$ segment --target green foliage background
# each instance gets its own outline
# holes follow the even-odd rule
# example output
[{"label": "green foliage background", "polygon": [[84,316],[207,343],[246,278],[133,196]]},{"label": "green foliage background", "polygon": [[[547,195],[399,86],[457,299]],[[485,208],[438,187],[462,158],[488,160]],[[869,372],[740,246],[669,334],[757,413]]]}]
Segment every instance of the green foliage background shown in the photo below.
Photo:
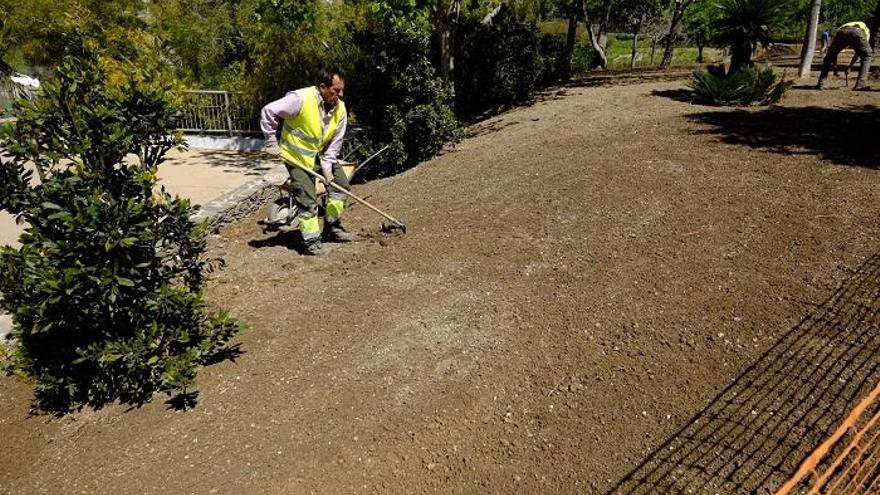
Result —
[{"label": "green foliage background", "polygon": [[[355,125],[380,125],[366,134],[372,143],[362,149],[365,154],[389,143],[393,153],[375,164],[388,169],[374,172],[382,176],[405,168],[441,149],[443,140],[455,139],[442,106],[451,106],[459,119],[527,100],[536,89],[557,83],[564,74],[564,35],[574,0],[461,0],[459,21],[453,25],[457,59],[453,81],[434,81],[439,78],[438,37],[454,0],[75,0],[67,2],[44,0],[0,0],[0,65],[42,75],[51,75],[72,34],[81,33],[91,38],[112,79],[144,66],[166,66],[181,86],[196,89],[243,90],[252,112],[288,91],[312,84],[316,68],[334,64],[349,72],[347,96]],[[655,48],[666,39],[671,2],[666,0],[586,0],[586,6],[595,20],[605,18],[610,35],[606,50],[611,68],[628,67],[631,33],[639,25],[638,66],[649,64],[652,41]],[[687,11],[677,43],[722,48],[729,40],[720,39],[715,28],[720,12],[717,0],[695,0]],[[833,29],[844,22],[858,19],[869,21],[877,0],[824,0],[821,29]],[[810,1],[790,0],[784,17],[769,33],[772,40],[798,41],[803,37]],[[402,46],[415,42],[404,29],[400,40],[387,40],[387,29],[401,28],[406,21],[419,29],[418,52],[431,66],[403,64],[408,58],[391,45],[396,41]],[[571,63],[574,74],[587,70],[594,58],[580,17]],[[377,74],[386,74],[388,87],[410,94],[394,102],[375,91]],[[428,136],[413,141],[407,132],[391,130],[393,121],[403,128],[428,124]],[[674,59],[675,63],[694,63],[697,50],[683,45]],[[483,17],[501,3],[507,8],[490,26],[481,24]],[[403,105],[432,101],[417,111],[403,111]],[[394,17],[394,23],[378,22],[376,16]],[[443,96],[445,85],[454,89],[453,97]],[[422,49],[425,37],[430,45],[426,54]]]},{"label": "green foliage background", "polygon": [[351,107],[357,122],[364,127],[371,142],[388,144],[390,149],[364,170],[364,177],[379,177],[394,174],[429,158],[438,152],[445,143],[456,140],[459,135],[458,123],[452,109],[452,97],[449,86],[440,79],[430,60],[430,31],[427,17],[397,12],[389,8],[371,6],[364,14],[365,22],[352,25],[354,40],[363,51],[353,65],[353,75],[349,83],[350,91],[358,96]]}]

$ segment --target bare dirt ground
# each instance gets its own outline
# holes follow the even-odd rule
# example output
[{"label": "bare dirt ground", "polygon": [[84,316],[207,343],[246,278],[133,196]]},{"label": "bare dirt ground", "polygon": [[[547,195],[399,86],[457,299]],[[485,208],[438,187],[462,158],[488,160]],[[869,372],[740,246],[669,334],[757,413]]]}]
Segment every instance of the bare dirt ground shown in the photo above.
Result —
[{"label": "bare dirt ground", "polygon": [[452,151],[399,176],[359,187],[359,192],[408,221],[408,235],[385,237],[375,231],[380,221],[363,207],[352,207],[347,223],[361,240],[334,248],[329,256],[308,259],[258,231],[254,218],[225,230],[211,245],[229,264],[210,281],[208,299],[231,309],[251,326],[240,339],[244,355],[201,371],[199,405],[189,412],[174,412],[160,399],[138,410],[115,407],[58,418],[28,417],[29,386],[7,377],[0,380],[0,491],[7,493],[610,493],[764,493],[779,485],[880,377],[880,260],[878,256],[880,181],[880,93],[795,89],[784,105],[769,109],[709,108],[682,101],[681,83],[658,82],[616,87],[568,88],[488,121]]}]

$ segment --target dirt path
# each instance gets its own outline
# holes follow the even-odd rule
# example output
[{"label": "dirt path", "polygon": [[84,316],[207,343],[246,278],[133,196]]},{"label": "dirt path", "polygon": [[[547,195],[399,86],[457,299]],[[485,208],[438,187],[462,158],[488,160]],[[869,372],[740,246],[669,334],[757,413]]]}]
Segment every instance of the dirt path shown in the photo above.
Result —
[{"label": "dirt path", "polygon": [[677,100],[679,83],[653,83],[621,87],[575,88],[491,120],[455,150],[398,177],[359,187],[361,194],[405,217],[411,228],[406,236],[385,238],[373,233],[380,221],[363,208],[353,208],[347,222],[360,232],[360,243],[336,246],[330,256],[309,259],[263,237],[252,221],[226,229],[211,247],[229,263],[212,281],[208,295],[251,323],[238,362],[215,365],[201,372],[199,407],[186,413],[168,411],[161,400],[133,412],[116,407],[59,419],[27,416],[28,386],[0,378],[0,491],[12,493],[368,493],[653,492],[691,489],[696,493],[744,493],[778,485],[856,399],[880,377],[878,218],[880,148],[863,146],[878,135],[880,93],[794,91],[783,107],[740,111],[696,106]]}]

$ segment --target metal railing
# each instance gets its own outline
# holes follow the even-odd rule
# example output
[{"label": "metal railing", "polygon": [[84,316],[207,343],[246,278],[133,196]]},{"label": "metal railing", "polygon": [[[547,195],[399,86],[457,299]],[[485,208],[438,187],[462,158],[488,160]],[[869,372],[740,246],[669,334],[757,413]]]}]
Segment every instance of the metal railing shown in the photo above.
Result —
[{"label": "metal railing", "polygon": [[190,90],[184,92],[185,110],[181,130],[186,133],[237,136],[261,134],[257,115],[243,100],[240,92],[217,90]]}]

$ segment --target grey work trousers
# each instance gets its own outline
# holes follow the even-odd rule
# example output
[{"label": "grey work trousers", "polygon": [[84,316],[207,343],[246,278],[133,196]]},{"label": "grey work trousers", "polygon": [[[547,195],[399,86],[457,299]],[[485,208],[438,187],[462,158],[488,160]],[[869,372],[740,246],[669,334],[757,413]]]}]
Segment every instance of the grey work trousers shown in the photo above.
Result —
[{"label": "grey work trousers", "polygon": [[866,86],[872,58],[872,50],[869,42],[863,30],[855,26],[851,26],[840,29],[835,35],[824,59],[818,85],[821,88],[825,86],[828,74],[837,63],[838,56],[841,51],[847,48],[853,49],[860,59],[860,67],[858,79],[855,86],[857,88]]}]

